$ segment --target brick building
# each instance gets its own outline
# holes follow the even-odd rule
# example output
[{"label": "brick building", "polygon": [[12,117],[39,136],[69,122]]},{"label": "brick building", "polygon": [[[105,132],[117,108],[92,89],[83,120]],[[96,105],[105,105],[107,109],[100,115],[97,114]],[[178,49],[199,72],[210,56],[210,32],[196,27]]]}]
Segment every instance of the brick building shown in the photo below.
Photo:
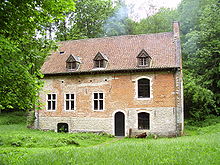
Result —
[{"label": "brick building", "polygon": [[43,89],[40,93],[40,97],[43,104],[42,110],[36,112],[36,128],[59,131],[62,129],[69,132],[86,131],[96,132],[103,131],[118,136],[128,136],[129,132],[133,135],[144,132],[166,136],[181,134],[183,130],[183,116],[182,69],[181,54],[179,32],[179,22],[173,22],[173,32],[158,33],[156,34],[130,35],[78,40],[60,42],[59,50],[51,54],[42,67],[43,79],[45,83]]}]

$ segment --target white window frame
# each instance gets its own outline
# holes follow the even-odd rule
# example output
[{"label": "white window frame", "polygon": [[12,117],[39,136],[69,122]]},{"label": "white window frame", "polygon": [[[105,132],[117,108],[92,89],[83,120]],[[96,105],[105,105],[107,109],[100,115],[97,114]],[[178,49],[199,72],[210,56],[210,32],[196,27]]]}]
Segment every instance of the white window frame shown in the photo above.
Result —
[{"label": "white window frame", "polygon": [[[56,93],[55,93],[50,93],[46,94],[46,109],[47,111],[54,111],[53,112],[57,110],[57,95]],[[52,108],[52,104],[51,103],[51,108],[50,110],[48,108],[48,101],[49,101],[51,101],[51,102],[52,103],[52,101],[54,101],[55,101],[55,109],[53,110]],[[52,96],[54,94],[55,94],[56,98],[56,99],[53,99]],[[51,99],[49,100],[48,98],[48,95],[51,95]]]},{"label": "white window frame", "polygon": [[[92,101],[92,107],[93,111],[97,111],[101,111],[101,112],[105,110],[105,96],[104,92],[93,92]],[[96,110],[94,108],[94,101],[97,100],[98,100],[98,109]],[[104,109],[100,110],[99,103],[100,100],[103,100],[103,108]],[[98,99],[95,99],[94,96],[95,93],[99,94],[98,95]],[[100,99],[99,96],[100,93],[104,94],[103,95],[103,99]]]},{"label": "white window frame", "polygon": [[[152,86],[153,88],[152,78],[145,76],[140,76],[142,77],[138,77],[135,81],[135,99],[140,100],[151,100],[153,97],[153,91]],[[143,78],[151,80],[150,81],[150,97],[146,98],[139,98],[138,95],[138,80],[143,79]]]},{"label": "white window frame", "polygon": [[[74,93],[64,93],[64,111],[66,111],[71,112],[76,111],[76,94]],[[68,111],[66,108],[66,103],[67,99],[66,98],[66,94],[69,94],[70,95],[70,99],[67,100],[70,101],[69,106],[70,108],[71,106],[71,101],[74,101],[74,110],[69,109]],[[74,99],[71,99],[71,94],[75,95],[74,96]]]}]

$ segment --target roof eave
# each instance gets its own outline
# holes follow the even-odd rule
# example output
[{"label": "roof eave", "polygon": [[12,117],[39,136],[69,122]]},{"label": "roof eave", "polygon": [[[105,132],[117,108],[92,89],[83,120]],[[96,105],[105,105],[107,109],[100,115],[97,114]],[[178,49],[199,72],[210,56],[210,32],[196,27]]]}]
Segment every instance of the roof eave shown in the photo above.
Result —
[{"label": "roof eave", "polygon": [[127,73],[142,72],[146,72],[163,71],[168,71],[175,72],[179,70],[181,68],[179,67],[164,67],[162,68],[148,68],[132,69],[126,69],[110,70],[100,70],[84,71],[67,72],[53,73],[43,73],[44,76],[56,76],[73,75],[84,75],[88,74],[90,75],[97,74],[114,73]]}]

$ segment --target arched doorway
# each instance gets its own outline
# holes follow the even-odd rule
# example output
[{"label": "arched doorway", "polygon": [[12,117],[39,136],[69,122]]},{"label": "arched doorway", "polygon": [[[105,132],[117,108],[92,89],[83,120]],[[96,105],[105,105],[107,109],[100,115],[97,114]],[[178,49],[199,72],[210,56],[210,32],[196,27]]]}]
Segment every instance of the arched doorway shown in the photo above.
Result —
[{"label": "arched doorway", "polygon": [[57,126],[57,132],[66,132],[64,133],[69,132],[68,124],[66,123],[58,123]]},{"label": "arched doorway", "polygon": [[115,129],[115,136],[125,136],[125,117],[124,113],[120,112],[116,112],[118,113],[115,113],[114,119]]}]

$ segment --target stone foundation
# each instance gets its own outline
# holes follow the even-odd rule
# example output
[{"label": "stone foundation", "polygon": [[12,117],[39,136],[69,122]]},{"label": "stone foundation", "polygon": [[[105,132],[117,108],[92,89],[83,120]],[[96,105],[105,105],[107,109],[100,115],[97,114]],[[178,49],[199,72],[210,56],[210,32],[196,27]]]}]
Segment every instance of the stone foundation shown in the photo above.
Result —
[{"label": "stone foundation", "polygon": [[[114,114],[117,112],[123,112],[125,116],[125,136],[129,136],[129,129],[133,130],[132,131],[132,136],[145,132],[147,132],[147,134],[156,134],[160,136],[172,136],[176,135],[175,112],[175,108],[173,107],[159,107],[155,108],[132,108],[124,110],[120,110],[114,111],[111,116],[107,118],[103,118],[85,117],[39,117],[39,128],[45,130],[52,130],[57,131],[57,124],[60,123],[67,123],[69,127],[69,132],[106,132],[106,133],[114,135]],[[150,129],[148,130],[139,130],[138,127],[138,113],[140,113],[141,112],[146,112],[150,114]]]}]

